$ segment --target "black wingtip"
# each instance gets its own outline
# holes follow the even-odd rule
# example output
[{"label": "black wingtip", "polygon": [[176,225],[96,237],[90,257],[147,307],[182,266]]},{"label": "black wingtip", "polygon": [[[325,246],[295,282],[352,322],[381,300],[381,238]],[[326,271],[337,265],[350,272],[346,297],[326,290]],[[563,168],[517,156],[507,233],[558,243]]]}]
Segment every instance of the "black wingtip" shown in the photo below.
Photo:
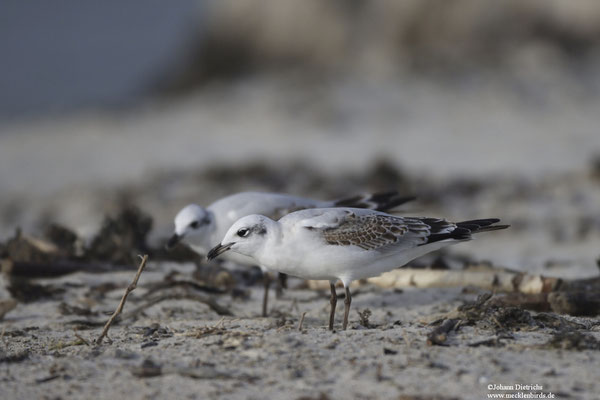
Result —
[{"label": "black wingtip", "polygon": [[493,225],[501,220],[497,218],[486,218],[488,219],[469,220],[455,223],[456,228],[450,232],[436,233],[435,230],[441,230],[446,228],[449,223],[443,220],[427,219],[422,220],[427,223],[434,229],[434,232],[428,236],[427,243],[430,243],[450,239],[459,241],[472,239],[472,235],[478,233],[506,229],[511,225]]},{"label": "black wingtip", "polygon": [[483,219],[464,221],[456,223],[457,227],[465,228],[471,231],[471,233],[475,233],[491,231],[506,229],[511,226],[507,224],[499,225],[493,225],[501,221],[499,218],[486,218],[488,219]]}]

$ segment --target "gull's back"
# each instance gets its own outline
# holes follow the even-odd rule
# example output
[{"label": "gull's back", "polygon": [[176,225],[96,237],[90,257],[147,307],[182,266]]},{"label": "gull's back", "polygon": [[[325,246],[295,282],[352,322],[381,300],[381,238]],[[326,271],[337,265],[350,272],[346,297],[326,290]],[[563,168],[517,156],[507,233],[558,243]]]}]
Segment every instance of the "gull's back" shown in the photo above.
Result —
[{"label": "gull's back", "polygon": [[314,200],[282,194],[272,193],[250,192],[242,192],[222,198],[211,204],[207,209],[215,214],[216,226],[212,236],[215,244],[222,239],[232,224],[242,217],[253,214],[257,214],[264,215],[272,219],[276,220],[287,214],[299,210],[303,210],[308,208],[323,207],[329,206],[332,202]]}]

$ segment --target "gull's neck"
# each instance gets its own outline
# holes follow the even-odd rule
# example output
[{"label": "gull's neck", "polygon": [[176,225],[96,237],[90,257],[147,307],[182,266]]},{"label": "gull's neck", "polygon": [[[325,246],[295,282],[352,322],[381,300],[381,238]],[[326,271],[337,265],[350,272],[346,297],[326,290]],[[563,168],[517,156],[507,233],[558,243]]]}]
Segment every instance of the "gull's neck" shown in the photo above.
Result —
[{"label": "gull's neck", "polygon": [[217,226],[214,213],[206,208],[208,222],[202,227],[202,231],[195,235],[189,235],[183,240],[195,251],[203,255],[207,254],[210,249],[216,244],[218,243],[221,238],[216,238]]},{"label": "gull's neck", "polygon": [[272,268],[277,264],[277,258],[279,253],[278,249],[283,240],[283,231],[280,223],[270,219],[266,219],[265,222],[267,230],[262,245],[255,250],[254,254],[249,255],[257,260],[262,265]]}]

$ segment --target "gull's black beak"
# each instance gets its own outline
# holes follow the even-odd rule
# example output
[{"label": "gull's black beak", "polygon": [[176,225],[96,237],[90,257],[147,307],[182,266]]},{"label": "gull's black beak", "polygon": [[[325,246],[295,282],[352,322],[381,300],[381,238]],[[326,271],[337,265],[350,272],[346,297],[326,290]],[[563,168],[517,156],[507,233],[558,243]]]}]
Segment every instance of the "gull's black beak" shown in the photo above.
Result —
[{"label": "gull's black beak", "polygon": [[207,256],[208,261],[209,261],[215,258],[221,254],[229,250],[236,243],[232,242],[224,245],[220,244],[211,249],[208,253]]},{"label": "gull's black beak", "polygon": [[165,246],[165,247],[167,250],[171,250],[181,241],[182,237],[182,236],[175,234],[173,234],[168,241]]}]

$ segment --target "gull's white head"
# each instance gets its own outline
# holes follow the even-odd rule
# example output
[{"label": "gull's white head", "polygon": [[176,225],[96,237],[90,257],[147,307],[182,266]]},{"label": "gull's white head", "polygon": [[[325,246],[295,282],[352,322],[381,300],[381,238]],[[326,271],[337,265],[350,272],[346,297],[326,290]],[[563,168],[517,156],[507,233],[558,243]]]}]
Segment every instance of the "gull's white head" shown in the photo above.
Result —
[{"label": "gull's white head", "polygon": [[167,243],[167,248],[172,248],[179,242],[183,240],[206,235],[209,231],[212,221],[211,214],[204,208],[195,204],[189,204],[178,212],[174,220],[175,226],[174,233]]},{"label": "gull's white head", "polygon": [[227,251],[232,250],[238,253],[251,257],[255,255],[264,245],[268,236],[274,232],[275,228],[276,222],[264,216],[255,214],[243,217],[234,223],[227,232],[220,244],[216,246],[208,253],[207,257],[210,260]]}]

